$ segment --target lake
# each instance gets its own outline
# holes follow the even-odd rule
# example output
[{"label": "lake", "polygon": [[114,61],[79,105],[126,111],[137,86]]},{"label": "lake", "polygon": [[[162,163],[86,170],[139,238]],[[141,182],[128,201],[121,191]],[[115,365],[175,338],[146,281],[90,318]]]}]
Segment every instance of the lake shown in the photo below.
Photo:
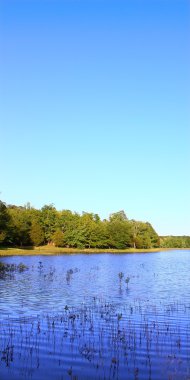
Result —
[{"label": "lake", "polygon": [[0,277],[0,380],[20,380],[24,379],[49,380],[125,379],[144,380],[190,380],[190,250],[172,250],[161,252],[122,254],[74,254],[51,256],[28,256],[2,257],[0,262],[17,264],[21,262],[28,266],[27,271],[9,273]]}]

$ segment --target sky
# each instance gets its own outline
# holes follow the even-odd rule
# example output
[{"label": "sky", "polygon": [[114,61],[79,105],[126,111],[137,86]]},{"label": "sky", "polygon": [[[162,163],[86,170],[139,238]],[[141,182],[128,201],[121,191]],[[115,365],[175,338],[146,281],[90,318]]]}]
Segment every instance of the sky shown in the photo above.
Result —
[{"label": "sky", "polygon": [[25,205],[28,201],[36,208],[53,203],[57,209],[69,209],[80,213],[84,211],[98,213],[101,218],[106,218],[113,212],[124,210],[129,219],[149,221],[160,235],[190,235],[190,43],[190,0],[0,0],[0,198],[8,204]]}]

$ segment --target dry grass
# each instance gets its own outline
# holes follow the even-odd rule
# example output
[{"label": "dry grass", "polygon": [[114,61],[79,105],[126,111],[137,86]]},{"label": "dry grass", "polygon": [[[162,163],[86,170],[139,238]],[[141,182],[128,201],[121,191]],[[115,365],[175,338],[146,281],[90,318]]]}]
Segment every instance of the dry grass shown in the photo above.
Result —
[{"label": "dry grass", "polygon": [[88,249],[68,248],[64,248],[47,245],[46,246],[36,247],[24,247],[23,249],[19,248],[1,248],[0,251],[0,256],[31,255],[50,255],[69,254],[84,253],[82,254],[104,253],[122,253],[153,252],[157,252],[167,250],[169,249],[151,248],[153,249],[134,249],[132,248],[123,250],[113,249],[94,249],[92,248]]}]

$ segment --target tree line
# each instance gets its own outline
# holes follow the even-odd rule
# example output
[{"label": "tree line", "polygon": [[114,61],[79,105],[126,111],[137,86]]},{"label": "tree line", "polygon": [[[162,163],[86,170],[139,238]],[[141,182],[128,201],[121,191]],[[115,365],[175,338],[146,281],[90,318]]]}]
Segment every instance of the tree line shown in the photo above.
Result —
[{"label": "tree line", "polygon": [[190,248],[190,236],[164,236],[160,237],[160,247],[163,248]]},{"label": "tree line", "polygon": [[53,204],[45,205],[40,209],[36,209],[28,204],[24,206],[8,205],[0,200],[0,246],[16,247],[37,246],[51,244],[59,247],[76,248],[82,249],[87,248],[102,248],[125,249],[129,248],[148,249],[161,247],[172,248],[181,248],[190,247],[190,237],[162,237],[160,238],[150,223],[128,219],[124,211],[119,211],[110,215],[108,219],[101,220],[98,214],[84,212],[81,214],[67,210],[57,211]]},{"label": "tree line", "polygon": [[128,219],[124,211],[121,211],[111,214],[108,220],[107,219],[101,220],[98,214],[84,212],[81,214],[67,210],[57,211],[53,204],[45,205],[40,209],[35,209],[28,204],[24,206],[7,205],[0,200],[0,242],[1,246],[17,246],[21,247],[28,246],[38,246],[48,244],[54,244],[55,246],[73,248],[107,248],[124,249],[133,247],[136,248],[148,248],[159,247],[160,243],[159,236],[153,228],[150,223],[132,220]]}]

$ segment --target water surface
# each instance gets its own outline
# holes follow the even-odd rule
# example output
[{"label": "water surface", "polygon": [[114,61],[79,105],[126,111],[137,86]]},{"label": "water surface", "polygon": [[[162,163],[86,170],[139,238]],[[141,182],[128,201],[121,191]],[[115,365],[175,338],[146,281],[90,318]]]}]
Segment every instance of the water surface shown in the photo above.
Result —
[{"label": "water surface", "polygon": [[[190,250],[176,250],[163,252],[128,254],[80,254],[53,256],[4,257],[0,260],[9,263],[18,263],[22,262],[28,266],[28,270],[22,273],[16,273],[0,278],[0,379],[10,380],[31,379],[37,380],[46,379],[56,380],[67,379],[169,379],[190,380]],[[124,278],[120,281],[118,273],[124,272]],[[128,286],[125,282],[126,277],[130,278]]]}]

